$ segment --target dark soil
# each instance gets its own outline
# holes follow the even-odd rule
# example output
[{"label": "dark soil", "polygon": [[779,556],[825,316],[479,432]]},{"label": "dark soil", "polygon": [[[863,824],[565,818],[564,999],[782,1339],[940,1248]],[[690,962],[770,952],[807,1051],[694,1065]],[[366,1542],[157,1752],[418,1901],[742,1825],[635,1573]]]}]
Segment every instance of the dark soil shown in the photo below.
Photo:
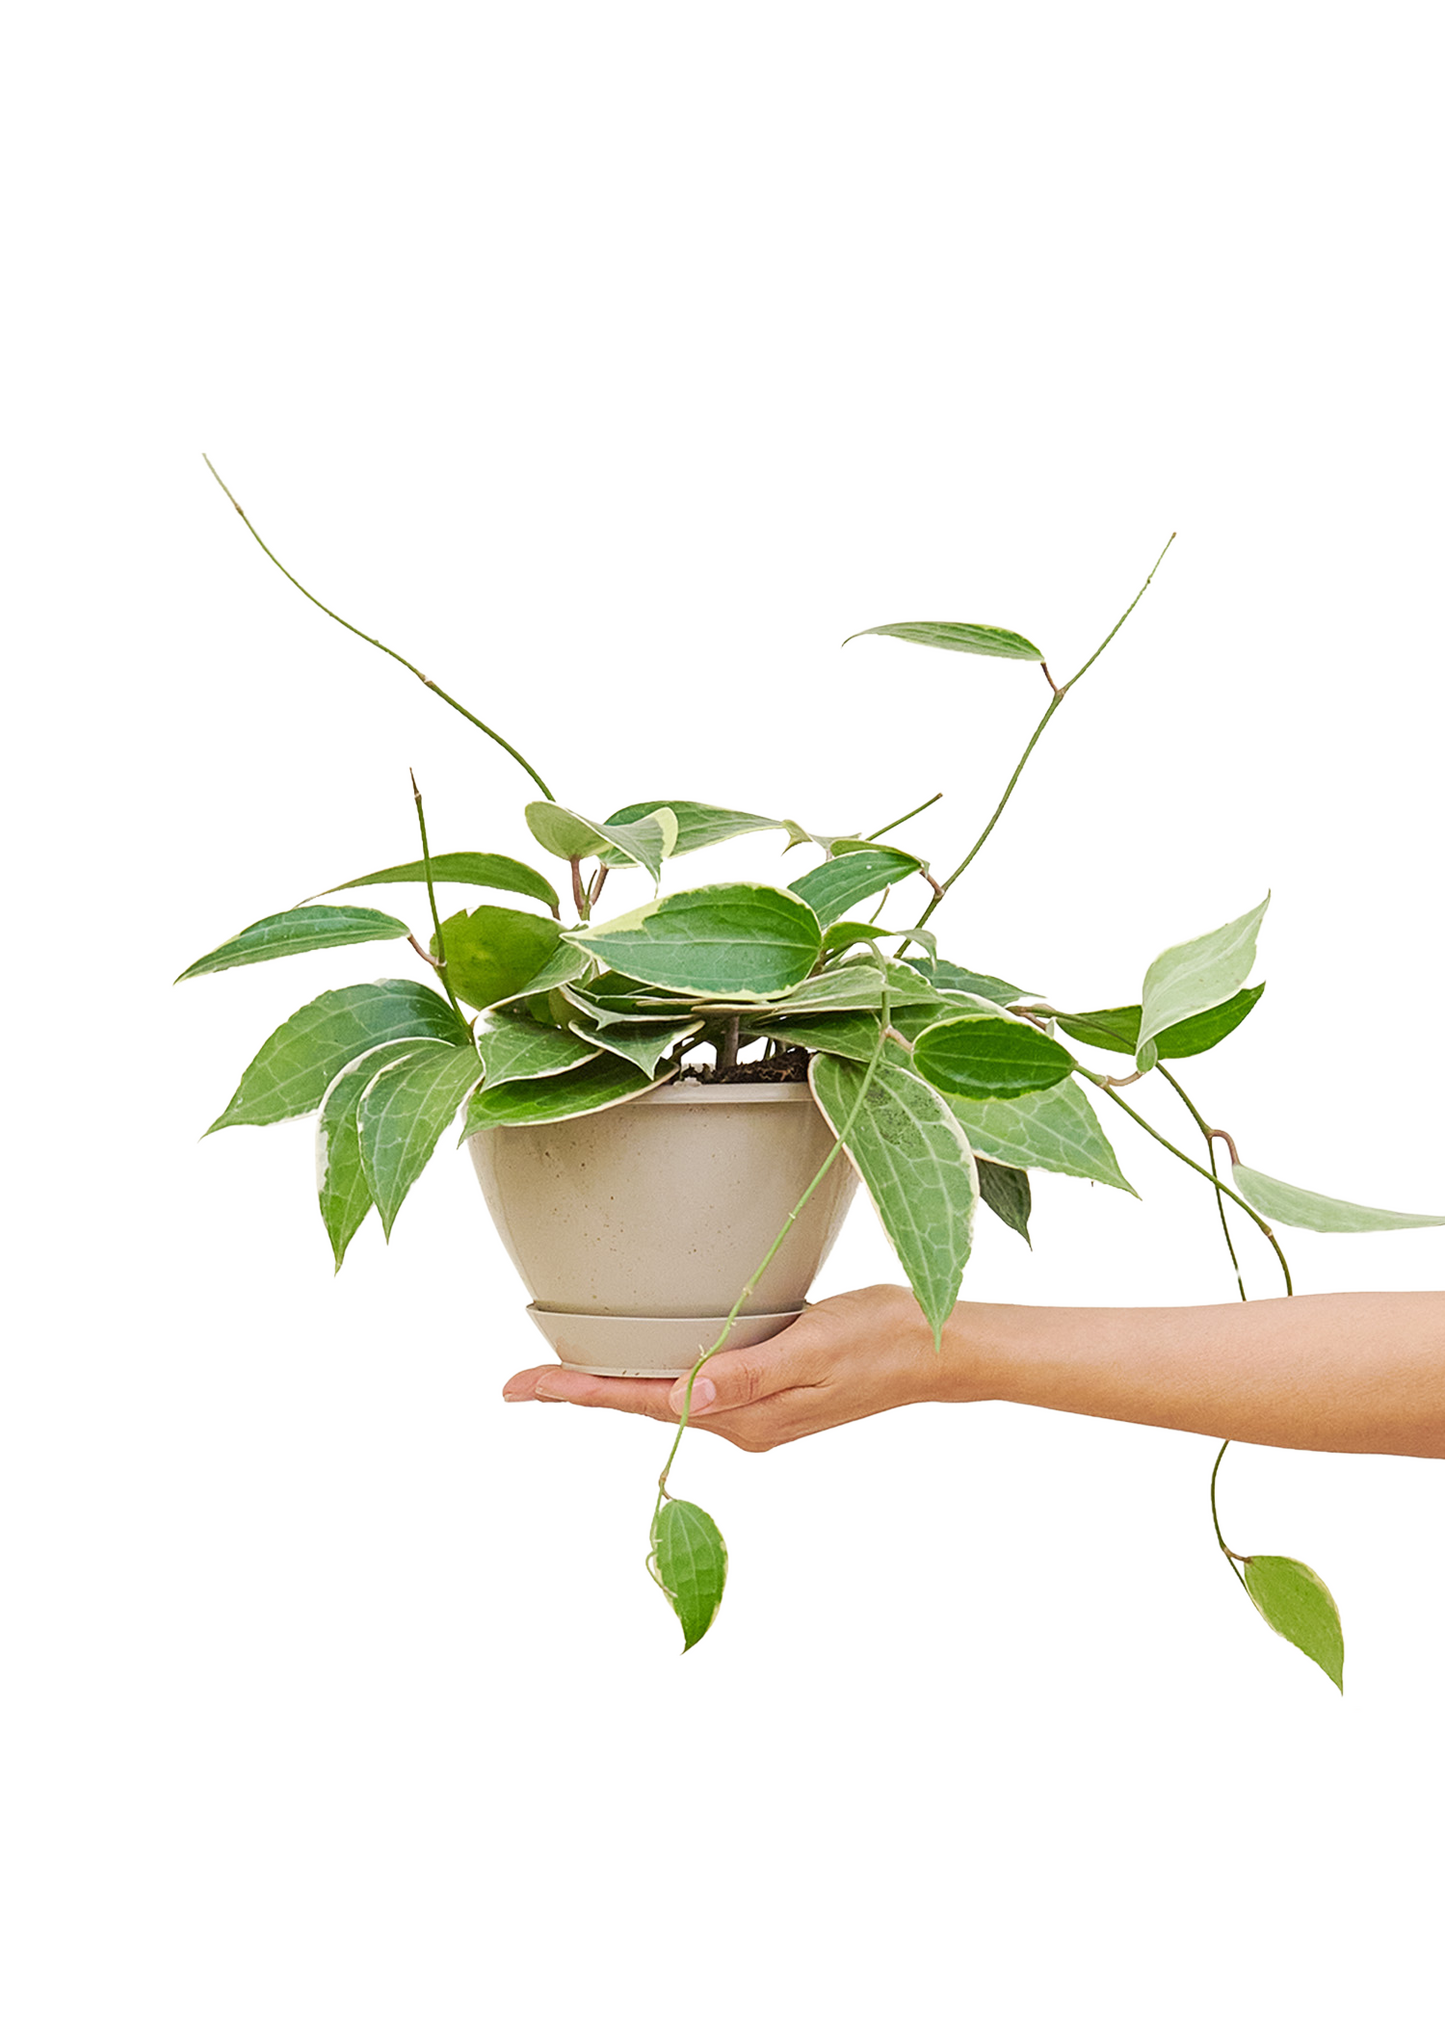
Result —
[{"label": "dark soil", "polygon": [[767,1059],[740,1063],[721,1073],[714,1066],[686,1067],[680,1080],[696,1080],[705,1084],[784,1083],[806,1082],[808,1075],[809,1052],[802,1047],[780,1052]]}]

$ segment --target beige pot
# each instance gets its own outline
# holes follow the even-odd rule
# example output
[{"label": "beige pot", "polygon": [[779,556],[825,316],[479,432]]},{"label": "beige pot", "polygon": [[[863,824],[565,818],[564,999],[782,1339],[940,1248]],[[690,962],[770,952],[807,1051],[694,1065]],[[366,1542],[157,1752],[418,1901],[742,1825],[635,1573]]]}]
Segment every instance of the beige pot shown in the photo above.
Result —
[{"label": "beige pot", "polygon": [[[607,1109],[557,1123],[492,1127],[467,1141],[485,1198],[506,1247],[533,1299],[529,1311],[565,1366],[607,1375],[673,1377],[685,1373],[716,1338],[725,1317],[835,1142],[806,1084],[682,1084]],[[802,1310],[808,1289],[837,1237],[857,1183],[854,1169],[839,1155],[734,1323],[727,1346],[748,1346],[780,1332]]]}]

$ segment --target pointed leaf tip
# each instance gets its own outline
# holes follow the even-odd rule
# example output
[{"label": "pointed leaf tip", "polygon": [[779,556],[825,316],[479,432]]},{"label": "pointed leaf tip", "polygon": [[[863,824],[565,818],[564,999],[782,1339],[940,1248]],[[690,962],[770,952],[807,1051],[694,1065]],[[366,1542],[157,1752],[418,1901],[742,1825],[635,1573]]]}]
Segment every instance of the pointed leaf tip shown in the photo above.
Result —
[{"label": "pointed leaf tip", "polygon": [[1336,1603],[1322,1579],[1306,1564],[1286,1557],[1259,1555],[1243,1561],[1246,1588],[1257,1609],[1271,1628],[1318,1664],[1342,1694],[1344,1648],[1342,1628]]},{"label": "pointed leaf tip", "polygon": [[1040,663],[1045,659],[1043,653],[1024,636],[1003,628],[976,624],[935,621],[906,621],[866,628],[844,640],[843,646],[862,636],[883,636],[950,651]]},{"label": "pointed leaf tip", "polygon": [[684,1654],[702,1639],[715,1619],[725,1587],[728,1561],[727,1550],[718,1527],[707,1513],[691,1502],[674,1499],[666,1501],[655,1517],[651,1532],[653,1574],[674,1608],[684,1632]]}]

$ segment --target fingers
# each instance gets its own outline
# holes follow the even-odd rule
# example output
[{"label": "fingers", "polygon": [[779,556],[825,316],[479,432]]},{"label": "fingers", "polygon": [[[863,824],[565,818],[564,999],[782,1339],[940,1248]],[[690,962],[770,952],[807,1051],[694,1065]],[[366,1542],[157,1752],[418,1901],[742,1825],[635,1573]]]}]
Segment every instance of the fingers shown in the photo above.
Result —
[{"label": "fingers", "polygon": [[663,1420],[674,1418],[667,1401],[672,1382],[667,1379],[635,1379],[600,1377],[550,1364],[516,1374],[504,1387],[503,1396],[507,1402],[562,1402],[591,1407],[601,1406]]}]

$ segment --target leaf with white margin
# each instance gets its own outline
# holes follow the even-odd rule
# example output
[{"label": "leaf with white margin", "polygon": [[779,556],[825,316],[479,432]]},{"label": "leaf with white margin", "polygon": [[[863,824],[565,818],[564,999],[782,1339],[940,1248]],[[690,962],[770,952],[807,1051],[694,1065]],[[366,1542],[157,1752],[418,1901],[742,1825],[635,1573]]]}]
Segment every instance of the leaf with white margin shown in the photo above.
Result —
[{"label": "leaf with white margin", "polygon": [[801,1047],[810,1051],[831,1053],[850,1060],[865,1062],[871,1059],[878,1042],[879,1021],[877,1015],[859,1011],[809,1018],[791,1017],[779,1023],[757,1023],[757,1031],[787,1047]]},{"label": "leaf with white margin", "polygon": [[[678,823],[678,834],[671,854],[679,855],[745,835],[768,830],[783,830],[789,835],[791,845],[817,840],[799,825],[788,819],[770,818],[684,799],[666,801],[650,800],[630,805],[609,816],[606,828],[627,827],[665,807],[672,811]],[[614,865],[624,860],[615,853],[604,854],[602,861]]]},{"label": "leaf with white margin", "polygon": [[329,1085],[319,1110],[316,1141],[316,1168],[318,1203],[338,1272],[349,1244],[374,1203],[362,1163],[356,1112],[362,1096],[375,1077],[419,1056],[424,1050],[447,1046],[444,1040],[411,1038],[385,1042],[348,1064]]},{"label": "leaf with white margin", "polygon": [[883,636],[944,650],[1042,663],[1044,657],[1038,648],[1020,634],[1001,628],[976,624],[933,621],[910,621],[872,627],[848,637]]},{"label": "leaf with white margin", "polygon": [[703,1031],[703,1021],[699,1019],[680,1024],[627,1023],[615,1022],[605,1027],[591,1027],[581,1020],[572,1022],[571,1031],[591,1044],[593,1052],[600,1048],[632,1064],[649,1078],[653,1077],[662,1058],[683,1041]]},{"label": "leaf with white margin", "polygon": [[1155,1064],[1157,1048],[1146,1061],[1146,1052],[1157,1035],[1234,997],[1246,983],[1255,959],[1257,933],[1271,899],[1268,893],[1264,901],[1245,915],[1208,934],[1166,950],[1150,964],[1144,980],[1136,1058],[1141,1069]]},{"label": "leaf with white margin", "polygon": [[547,1077],[570,1070],[595,1057],[599,1048],[553,1026],[545,1025],[524,1016],[489,1016],[476,1030],[476,1044],[485,1069],[487,1087],[495,1088],[510,1082]]},{"label": "leaf with white margin", "polygon": [[406,938],[410,931],[405,922],[373,909],[349,906],[301,906],[256,922],[182,971],[177,981],[295,954],[347,946],[370,941]]},{"label": "leaf with white margin", "polygon": [[325,993],[297,1011],[270,1035],[247,1068],[230,1103],[206,1134],[233,1125],[267,1125],[316,1110],[332,1081],[348,1064],[370,1048],[390,1039],[430,1037],[460,1043],[468,1032],[445,999],[425,985],[405,978],[351,986]]},{"label": "leaf with white margin", "polygon": [[[455,852],[431,854],[430,867],[433,884],[458,883],[511,892],[541,900],[555,916],[560,906],[559,896],[548,880],[523,861],[495,853]],[[373,872],[325,890],[333,892],[386,883],[426,883],[427,860],[417,860]]]},{"label": "leaf with white margin", "polygon": [[672,853],[679,835],[676,814],[665,805],[630,824],[601,824],[547,800],[528,804],[523,812],[533,836],[546,850],[563,859],[611,856],[615,859],[628,860],[647,871],[656,885],[663,861]]},{"label": "leaf with white margin", "polygon": [[556,1122],[628,1102],[673,1080],[673,1070],[652,1081],[629,1063],[608,1053],[556,1077],[476,1090],[469,1102],[460,1143],[479,1130],[502,1126],[526,1126]]},{"label": "leaf with white margin", "polygon": [[1322,1233],[1370,1233],[1409,1228],[1445,1226],[1445,1216],[1407,1214],[1359,1205],[1298,1188],[1235,1162],[1231,1178],[1238,1193],[1267,1220]]},{"label": "leaf with white margin", "polygon": [[975,995],[997,1004],[1008,1005],[1034,995],[989,974],[977,973],[940,958],[931,961],[905,955],[904,960],[942,992],[957,992]]},{"label": "leaf with white margin", "polygon": [[851,907],[920,870],[919,858],[884,845],[829,858],[790,884],[789,889],[812,908],[824,929],[841,919]]},{"label": "leaf with white margin", "polygon": [[467,1044],[421,1055],[416,1060],[380,1072],[366,1088],[357,1107],[357,1126],[364,1173],[388,1240],[399,1207],[430,1158],[441,1135],[485,1070],[470,1039]]},{"label": "leaf with white margin", "polygon": [[1343,1693],[1344,1640],[1338,1609],[1325,1582],[1306,1564],[1286,1557],[1259,1555],[1243,1560],[1244,1580],[1251,1599],[1269,1626],[1315,1662]]},{"label": "leaf with white margin", "polygon": [[[765,1007],[738,1005],[736,1009],[756,1012],[757,1016],[794,1018],[832,1012],[881,1009],[882,985],[876,958],[853,958],[806,979],[789,992],[778,994]],[[936,1017],[946,1016],[949,1008],[939,994],[908,966],[890,959],[886,964],[890,995],[894,1005],[927,1005],[936,1007]],[[707,1007],[718,1012],[730,1008],[723,1002]]]},{"label": "leaf with white margin", "polygon": [[1121,1171],[1112,1148],[1083,1089],[1071,1079],[1044,1090],[1010,1099],[946,1098],[978,1155],[1012,1166],[1045,1170],[1101,1183],[1138,1195]]},{"label": "leaf with white margin", "polygon": [[941,1330],[954,1305],[970,1250],[973,1219],[979,1189],[973,1155],[964,1131],[938,1091],[887,1056],[879,1060],[857,1116],[849,1125],[867,1069],[820,1053],[810,1064],[810,1079],[816,1100],[866,1186],[935,1338],[935,1347],[941,1346]]},{"label": "leaf with white margin", "polygon": [[631,977],[671,990],[734,996],[752,1001],[787,990],[807,976],[821,950],[821,930],[813,910],[791,893],[761,884],[735,883],[705,886],[677,893],[607,922],[570,931],[568,941]]}]

